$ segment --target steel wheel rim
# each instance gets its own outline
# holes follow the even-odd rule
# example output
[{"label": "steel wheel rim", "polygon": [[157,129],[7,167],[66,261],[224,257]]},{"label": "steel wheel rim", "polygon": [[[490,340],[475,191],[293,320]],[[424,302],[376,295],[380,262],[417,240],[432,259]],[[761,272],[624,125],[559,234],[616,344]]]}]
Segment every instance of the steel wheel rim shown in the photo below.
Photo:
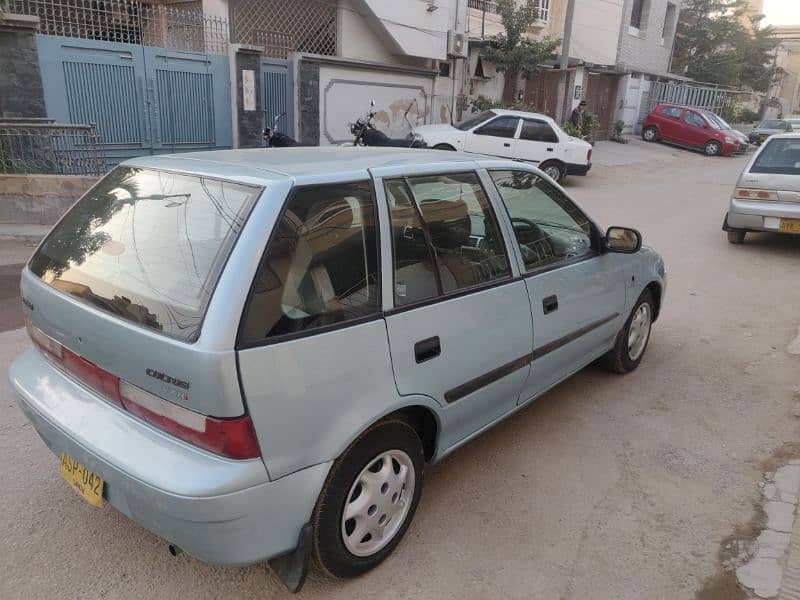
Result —
[{"label": "steel wheel rim", "polygon": [[709,155],[716,155],[718,152],[718,144],[711,142],[713,143],[709,143],[706,147],[706,153]]},{"label": "steel wheel rim", "polygon": [[636,310],[629,326],[628,333],[628,352],[629,358],[633,361],[638,360],[643,353],[648,340],[652,321],[650,305],[645,301]]},{"label": "steel wheel rim", "polygon": [[556,181],[559,179],[560,173],[560,168],[553,166],[549,166],[544,169],[544,173],[548,175],[552,179]]},{"label": "steel wheel rim", "polygon": [[393,540],[402,526],[410,510],[414,494],[415,480],[415,469],[411,458],[402,450],[388,450],[372,459],[356,478],[347,495],[341,519],[341,535],[346,549],[355,556],[366,557],[377,553]]}]

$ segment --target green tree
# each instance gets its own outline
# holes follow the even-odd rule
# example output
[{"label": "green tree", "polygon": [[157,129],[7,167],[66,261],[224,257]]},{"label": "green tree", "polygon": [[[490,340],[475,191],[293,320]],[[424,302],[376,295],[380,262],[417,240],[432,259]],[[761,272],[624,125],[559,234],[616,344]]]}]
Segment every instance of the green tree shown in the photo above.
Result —
[{"label": "green tree", "polygon": [[520,75],[528,79],[538,72],[541,64],[550,57],[559,45],[561,41],[546,37],[540,41],[527,38],[526,33],[530,25],[538,20],[538,3],[534,0],[529,0],[517,6],[514,0],[498,0],[497,6],[505,31],[491,38],[488,45],[482,49],[481,54],[483,58],[494,63],[497,70],[504,73],[505,77],[503,92],[503,103],[511,104],[516,100],[517,84]]},{"label": "green tree", "polygon": [[747,86],[758,91],[764,91],[769,87],[774,75],[772,54],[779,41],[772,36],[771,28],[760,28],[761,15],[752,18],[750,29],[743,24],[747,8],[746,0],[686,0],[680,14],[678,25],[672,65],[672,71],[700,81],[735,87]]}]

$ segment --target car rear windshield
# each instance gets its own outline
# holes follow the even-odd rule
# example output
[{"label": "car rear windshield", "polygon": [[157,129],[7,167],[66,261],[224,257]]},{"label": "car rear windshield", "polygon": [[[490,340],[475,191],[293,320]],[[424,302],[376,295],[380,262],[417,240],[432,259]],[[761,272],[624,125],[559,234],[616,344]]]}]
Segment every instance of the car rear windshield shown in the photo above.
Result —
[{"label": "car rear windshield", "polygon": [[172,337],[191,342],[197,339],[209,300],[230,251],[261,189],[210,178],[125,166],[111,171],[73,207],[49,234],[29,263],[31,271],[54,288],[124,319]]},{"label": "car rear windshield", "polygon": [[781,139],[773,139],[769,140],[751,167],[750,172],[755,173],[778,174],[800,175],[800,139],[790,138],[785,138]]}]

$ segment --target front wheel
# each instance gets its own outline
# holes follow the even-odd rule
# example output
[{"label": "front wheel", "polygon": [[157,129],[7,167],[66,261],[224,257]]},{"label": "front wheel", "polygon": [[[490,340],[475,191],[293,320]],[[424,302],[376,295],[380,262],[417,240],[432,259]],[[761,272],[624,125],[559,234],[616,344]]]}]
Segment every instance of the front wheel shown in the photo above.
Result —
[{"label": "front wheel", "polygon": [[561,181],[565,175],[565,171],[564,167],[560,164],[556,162],[547,162],[540,166],[541,171],[548,175],[552,179],[557,182]]},{"label": "front wheel", "polygon": [[387,557],[399,543],[413,518],[421,493],[425,460],[421,441],[413,428],[404,420],[391,420],[376,424],[351,445],[333,465],[315,510],[314,535],[314,548],[317,561],[322,569],[334,577],[345,578],[355,577],[375,567]]},{"label": "front wheel", "polygon": [[705,154],[709,156],[718,156],[721,152],[721,147],[720,143],[714,140],[710,140],[705,144],[704,149]]},{"label": "front wheel", "polygon": [[614,348],[601,359],[603,366],[612,371],[621,374],[629,373],[637,368],[643,357],[649,341],[652,323],[655,313],[655,305],[652,294],[647,288],[640,296],[629,317],[623,329],[618,335]]}]

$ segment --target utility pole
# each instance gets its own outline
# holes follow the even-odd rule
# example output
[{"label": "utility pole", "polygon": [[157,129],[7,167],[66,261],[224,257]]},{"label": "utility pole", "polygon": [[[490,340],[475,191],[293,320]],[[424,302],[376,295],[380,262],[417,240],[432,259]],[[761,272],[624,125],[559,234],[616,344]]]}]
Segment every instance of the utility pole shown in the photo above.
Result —
[{"label": "utility pole", "polygon": [[569,79],[569,74],[568,70],[569,62],[569,55],[571,39],[573,20],[575,0],[567,0],[564,27],[564,34],[562,44],[559,67],[561,69],[558,88],[557,99],[557,109],[555,117],[556,122],[561,124],[565,107],[569,101],[567,88]]}]

